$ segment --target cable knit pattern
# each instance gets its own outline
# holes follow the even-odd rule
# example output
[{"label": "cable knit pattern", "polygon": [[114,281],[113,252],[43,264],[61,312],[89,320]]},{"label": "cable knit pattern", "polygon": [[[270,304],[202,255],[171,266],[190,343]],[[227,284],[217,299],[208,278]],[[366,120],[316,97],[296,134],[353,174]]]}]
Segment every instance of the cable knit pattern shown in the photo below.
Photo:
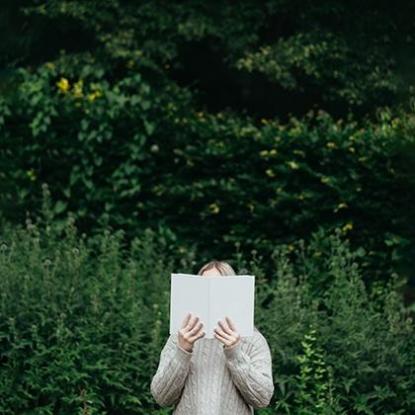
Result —
[{"label": "cable knit pattern", "polygon": [[268,406],[274,391],[271,352],[265,337],[255,328],[253,337],[242,337],[239,343],[231,348],[227,348],[216,338],[210,339],[202,338],[197,340],[194,344],[192,352],[188,352],[180,347],[177,341],[177,334],[170,335],[160,355],[160,360],[158,368],[151,382],[151,393],[158,404],[165,407],[175,405],[173,415],[252,415],[255,408]]}]

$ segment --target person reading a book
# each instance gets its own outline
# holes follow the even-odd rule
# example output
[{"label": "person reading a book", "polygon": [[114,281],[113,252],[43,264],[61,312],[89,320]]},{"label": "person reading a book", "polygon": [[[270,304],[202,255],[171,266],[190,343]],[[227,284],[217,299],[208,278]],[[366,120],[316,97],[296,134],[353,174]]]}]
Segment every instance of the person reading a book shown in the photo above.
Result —
[{"label": "person reading a book", "polygon": [[[165,407],[175,405],[173,415],[246,415],[254,413],[254,408],[262,408],[269,406],[274,390],[271,352],[265,337],[254,325],[254,335],[241,337],[232,320],[226,315],[214,330],[215,339],[203,338],[205,334],[203,324],[198,317],[189,313],[185,318],[179,331],[170,335],[160,354],[160,360],[157,370],[152,379],[150,388],[152,396],[159,405]],[[211,261],[203,266],[197,274],[201,276],[236,275],[233,269],[226,261]]]}]

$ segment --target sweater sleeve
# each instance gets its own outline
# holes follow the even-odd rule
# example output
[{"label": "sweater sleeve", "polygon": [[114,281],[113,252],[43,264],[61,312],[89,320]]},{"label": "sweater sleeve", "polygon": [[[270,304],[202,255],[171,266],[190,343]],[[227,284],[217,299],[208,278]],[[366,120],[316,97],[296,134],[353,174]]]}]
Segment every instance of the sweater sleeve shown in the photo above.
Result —
[{"label": "sweater sleeve", "polygon": [[160,406],[169,406],[178,402],[189,371],[191,358],[193,354],[181,348],[177,342],[177,335],[171,334],[168,339],[161,353],[158,368],[152,379],[150,388],[152,396]]},{"label": "sweater sleeve", "polygon": [[226,359],[226,364],[229,370],[234,383],[241,393],[246,402],[256,408],[260,408],[268,406],[274,392],[274,388],[272,370],[272,362],[271,353],[265,337],[259,333],[254,339],[253,346],[248,353],[242,350],[241,341],[236,345],[230,348],[223,348]]}]

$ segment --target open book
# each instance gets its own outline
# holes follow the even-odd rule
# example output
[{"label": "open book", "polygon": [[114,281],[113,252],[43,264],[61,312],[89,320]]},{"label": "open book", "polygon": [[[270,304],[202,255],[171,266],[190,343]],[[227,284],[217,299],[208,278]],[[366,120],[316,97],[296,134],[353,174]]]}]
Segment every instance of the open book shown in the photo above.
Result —
[{"label": "open book", "polygon": [[171,273],[170,321],[170,334],[178,332],[187,313],[198,316],[203,324],[203,329],[206,333],[203,338],[215,338],[213,329],[219,327],[218,321],[225,320],[225,316],[229,317],[234,324],[236,331],[242,336],[253,336],[255,289],[255,276],[249,275],[225,276],[204,276],[189,274],[177,274]]}]

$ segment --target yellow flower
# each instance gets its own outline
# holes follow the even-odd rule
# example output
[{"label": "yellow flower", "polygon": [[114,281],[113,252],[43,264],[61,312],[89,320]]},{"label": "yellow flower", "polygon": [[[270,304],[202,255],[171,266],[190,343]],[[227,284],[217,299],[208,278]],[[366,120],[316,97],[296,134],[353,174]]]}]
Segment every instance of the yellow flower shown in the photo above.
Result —
[{"label": "yellow flower", "polygon": [[62,93],[66,93],[69,90],[70,86],[69,81],[65,78],[62,77],[57,83],[57,85],[59,89]]},{"label": "yellow flower", "polygon": [[348,223],[342,227],[343,232],[346,233],[348,231],[353,229],[353,223],[349,222],[351,223]]},{"label": "yellow flower", "polygon": [[332,149],[332,148],[336,148],[337,147],[335,143],[333,142],[329,142],[325,145],[329,148]]},{"label": "yellow flower", "polygon": [[209,205],[209,211],[214,214],[217,214],[220,210],[219,206],[217,205],[219,204],[213,203]]},{"label": "yellow flower", "polygon": [[259,155],[264,158],[268,158],[268,157],[277,155],[277,153],[278,153],[276,149],[272,149],[270,150],[263,150],[259,152]]},{"label": "yellow flower", "polygon": [[291,161],[287,162],[287,163],[291,169],[298,169],[299,167],[298,163],[297,163],[294,161]]},{"label": "yellow flower", "polygon": [[73,85],[73,93],[74,97],[79,98],[81,98],[83,95],[83,90],[82,92],[83,86],[83,80],[81,79]]},{"label": "yellow flower", "polygon": [[91,103],[92,102],[97,98],[101,96],[102,96],[102,92],[98,90],[93,91],[92,93],[88,94],[88,99]]},{"label": "yellow flower", "polygon": [[47,62],[45,65],[48,69],[53,70],[55,68],[55,64],[51,62]]},{"label": "yellow flower", "polygon": [[294,152],[293,153],[297,155],[300,155],[301,157],[305,157],[305,152],[301,150],[296,149],[292,151]]},{"label": "yellow flower", "polygon": [[275,177],[275,174],[273,170],[271,169],[267,169],[265,173],[270,177]]},{"label": "yellow flower", "polygon": [[31,169],[26,172],[27,174],[27,175],[31,181],[35,181],[36,179],[36,175],[34,170],[32,169]]},{"label": "yellow flower", "polygon": [[336,212],[341,209],[347,208],[349,206],[345,203],[340,203],[334,210],[334,212]]}]

